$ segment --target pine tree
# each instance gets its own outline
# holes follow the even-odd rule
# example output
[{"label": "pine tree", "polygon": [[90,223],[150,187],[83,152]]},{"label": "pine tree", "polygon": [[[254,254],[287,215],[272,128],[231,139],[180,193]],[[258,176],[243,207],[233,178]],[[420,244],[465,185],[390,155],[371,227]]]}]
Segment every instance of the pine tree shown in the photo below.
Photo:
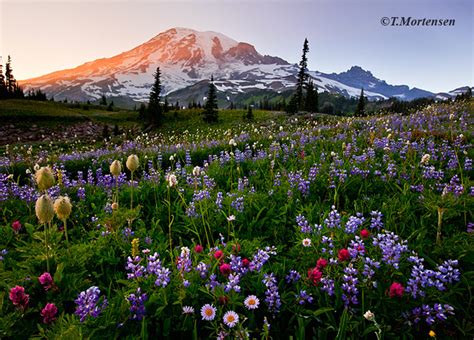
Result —
[{"label": "pine tree", "polygon": [[5,78],[3,74],[3,66],[0,62],[0,99],[6,99],[8,96],[8,94],[5,82]]},{"label": "pine tree", "polygon": [[15,88],[15,80],[12,73],[11,62],[11,58],[9,54],[5,68],[5,84],[8,95],[8,97],[13,97],[14,92]]},{"label": "pine tree", "polygon": [[362,87],[361,92],[358,102],[355,112],[355,116],[360,117],[358,116],[363,116],[365,113],[365,103],[364,90]]},{"label": "pine tree", "polygon": [[244,117],[246,121],[252,121],[254,119],[253,108],[252,110],[252,105],[250,105],[249,104],[248,109]]},{"label": "pine tree", "polygon": [[115,123],[113,132],[114,136],[118,136],[120,133],[120,132],[119,128],[117,124],[116,125]]},{"label": "pine tree", "polygon": [[305,83],[309,76],[307,72],[307,54],[309,50],[308,41],[309,40],[305,39],[303,47],[303,52],[301,60],[299,64],[299,68],[296,91],[294,95],[296,97],[295,100],[297,111],[304,107],[303,102],[304,101],[303,90]]},{"label": "pine tree", "polygon": [[107,100],[105,95],[102,95],[100,103],[100,105],[106,106],[107,104]]},{"label": "pine tree", "polygon": [[213,76],[211,76],[211,79],[209,84],[209,88],[207,96],[207,100],[205,104],[204,109],[203,116],[204,114],[203,120],[208,123],[217,122],[218,120],[218,111],[216,88],[213,82]]},{"label": "pine tree", "polygon": [[314,85],[312,81],[313,80],[309,80],[306,86],[306,92],[305,107],[305,111],[310,112],[318,112],[318,96],[317,89],[315,89]]},{"label": "pine tree", "polygon": [[155,80],[150,93],[149,99],[149,103],[145,119],[147,123],[154,125],[159,125],[162,123],[163,115],[163,109],[160,102],[161,84],[161,79],[160,81],[161,74],[159,66],[154,75]]}]

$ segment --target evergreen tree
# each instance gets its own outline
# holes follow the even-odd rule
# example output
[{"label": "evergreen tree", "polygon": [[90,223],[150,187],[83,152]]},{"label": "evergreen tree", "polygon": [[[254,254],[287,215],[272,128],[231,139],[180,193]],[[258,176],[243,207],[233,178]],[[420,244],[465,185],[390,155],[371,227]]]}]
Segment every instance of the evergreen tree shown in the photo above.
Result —
[{"label": "evergreen tree", "polygon": [[107,108],[107,111],[113,111],[114,104],[113,99],[109,104]]},{"label": "evergreen tree", "polygon": [[140,121],[144,121],[146,117],[146,107],[144,103],[141,103],[138,111],[138,116]]},{"label": "evergreen tree", "polygon": [[244,117],[246,121],[252,121],[254,119],[253,108],[252,110],[252,105],[250,105],[249,104],[248,109]]},{"label": "evergreen tree", "polygon": [[0,62],[0,99],[5,99],[8,97],[8,93],[5,82],[5,77],[3,74],[3,66]]},{"label": "evergreen tree", "polygon": [[358,102],[355,112],[355,116],[363,116],[365,113],[365,102],[364,91],[362,87],[361,92]]},{"label": "evergreen tree", "polygon": [[287,113],[292,114],[294,114],[298,112],[297,98],[294,94],[290,99],[289,103],[286,105],[286,109]]},{"label": "evergreen tree", "polygon": [[309,50],[308,41],[309,40],[305,39],[303,47],[303,52],[301,60],[299,64],[299,68],[296,91],[294,95],[295,96],[295,100],[297,111],[304,107],[303,102],[304,101],[303,90],[305,83],[309,76],[307,72],[307,54]]},{"label": "evergreen tree", "polygon": [[163,109],[160,102],[161,84],[161,79],[160,81],[161,74],[159,66],[154,75],[155,80],[150,93],[149,99],[149,103],[145,119],[146,122],[153,125],[159,125],[162,123],[163,115]]},{"label": "evergreen tree", "polygon": [[109,129],[107,124],[104,124],[102,134],[103,139],[108,139],[110,136]]},{"label": "evergreen tree", "polygon": [[119,128],[117,124],[115,124],[113,132],[114,136],[118,136],[120,133],[120,132]]},{"label": "evergreen tree", "polygon": [[211,79],[209,84],[209,88],[207,96],[207,100],[204,107],[203,117],[204,121],[208,123],[217,122],[218,120],[218,114],[217,107],[218,109],[217,100],[216,88],[213,82],[213,76],[211,76]]},{"label": "evergreen tree", "polygon": [[107,104],[107,100],[105,95],[102,95],[100,103],[100,105],[106,106]]},{"label": "evergreen tree", "polygon": [[313,80],[309,80],[306,86],[306,92],[305,107],[305,111],[310,112],[318,112],[318,96],[317,89],[315,89],[314,85],[312,81]]},{"label": "evergreen tree", "polygon": [[15,82],[12,72],[11,63],[11,58],[9,54],[5,68],[5,84],[8,94],[9,97],[13,97]]}]

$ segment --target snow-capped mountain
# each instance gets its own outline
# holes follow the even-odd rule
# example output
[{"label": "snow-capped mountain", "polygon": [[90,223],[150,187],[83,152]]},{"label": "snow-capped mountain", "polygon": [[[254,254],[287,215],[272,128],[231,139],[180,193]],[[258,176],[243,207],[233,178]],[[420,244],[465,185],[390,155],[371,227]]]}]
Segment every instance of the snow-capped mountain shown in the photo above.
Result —
[{"label": "snow-capped mountain", "polygon": [[[222,34],[215,32],[200,32],[185,28],[171,28],[133,49],[110,58],[104,58],[89,62],[72,69],[63,70],[20,82],[26,90],[39,89],[58,100],[66,99],[83,101],[99,99],[102,95],[109,97],[125,97],[135,101],[147,101],[157,67],[161,68],[163,89],[162,94],[181,99],[183,103],[190,100],[201,100],[202,91],[193,91],[199,84],[203,85],[212,75],[221,97],[232,100],[236,95],[258,90],[285,91],[295,86],[298,67],[278,57],[262,55],[250,44],[236,41]],[[312,71],[310,75],[319,91],[327,91],[341,94],[345,96],[358,96],[362,87],[366,96],[370,99],[382,99],[395,96],[407,100],[425,96],[435,96],[432,93],[404,85],[394,86],[376,78],[369,72],[356,66],[345,72],[328,74]]]}]

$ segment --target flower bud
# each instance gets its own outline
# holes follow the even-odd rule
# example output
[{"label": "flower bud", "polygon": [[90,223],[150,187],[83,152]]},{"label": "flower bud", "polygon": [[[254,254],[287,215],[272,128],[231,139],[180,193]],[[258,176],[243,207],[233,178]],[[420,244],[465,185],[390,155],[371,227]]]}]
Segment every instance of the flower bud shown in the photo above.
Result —
[{"label": "flower bud", "polygon": [[36,171],[35,176],[36,181],[39,189],[40,191],[44,191],[52,187],[55,183],[55,181],[53,173],[50,167],[43,167]]},{"label": "flower bud", "polygon": [[139,157],[133,154],[129,156],[126,162],[126,165],[128,169],[132,172],[136,171],[138,169],[139,165]]},{"label": "flower bud", "polygon": [[[121,173],[122,169],[122,166],[120,162],[121,161],[115,160],[111,163],[110,168],[110,172],[114,177],[118,177]],[[127,165],[128,167],[128,164]]]},{"label": "flower bud", "polygon": [[55,200],[54,205],[54,210],[57,216],[60,220],[64,220],[68,218],[71,212],[72,208],[72,206],[70,200],[67,196],[60,196]]},{"label": "flower bud", "polygon": [[35,209],[36,215],[40,222],[41,223],[50,223],[54,216],[54,212],[53,203],[51,199],[48,195],[42,195],[42,196],[38,198],[35,205]]},{"label": "flower bud", "polygon": [[117,202],[113,202],[111,206],[112,210],[116,210],[120,207],[119,206]]},{"label": "flower bud", "polygon": [[375,318],[374,312],[373,314],[369,309],[363,316],[369,321],[373,321]]}]

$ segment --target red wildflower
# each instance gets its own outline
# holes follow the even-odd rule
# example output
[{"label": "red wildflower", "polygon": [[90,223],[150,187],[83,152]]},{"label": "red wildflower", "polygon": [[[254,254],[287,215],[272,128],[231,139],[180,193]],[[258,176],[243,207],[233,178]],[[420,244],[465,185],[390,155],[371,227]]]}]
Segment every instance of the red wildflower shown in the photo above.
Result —
[{"label": "red wildflower", "polygon": [[223,256],[223,252],[221,250],[217,250],[214,254],[214,258],[218,260],[220,260]]},{"label": "red wildflower", "polygon": [[316,268],[322,269],[326,267],[328,263],[329,262],[325,259],[323,258],[319,258],[321,259],[318,259]]},{"label": "red wildflower", "polygon": [[44,288],[46,291],[50,289],[53,285],[54,284],[52,276],[47,271],[40,276],[39,277],[38,279],[40,283]]},{"label": "red wildflower", "polygon": [[345,249],[341,249],[338,253],[338,258],[340,262],[343,262],[350,259],[350,255],[348,250],[344,248]]},{"label": "red wildflower", "polygon": [[245,259],[242,259],[242,266],[244,267],[248,267],[250,263],[250,262],[247,258],[243,258]]},{"label": "red wildflower", "polygon": [[198,244],[194,247],[194,251],[197,253],[201,253],[203,250],[203,249],[202,245]]},{"label": "red wildflower", "polygon": [[220,267],[220,269],[219,267],[221,273],[225,276],[229,275],[231,271],[231,268],[229,264],[225,263],[223,263]]},{"label": "red wildflower", "polygon": [[29,294],[25,294],[25,290],[24,287],[18,286],[14,286],[16,287],[11,288],[9,295],[10,300],[12,301],[14,305],[18,306],[24,309],[25,308],[27,307],[29,300]]},{"label": "red wildflower", "polygon": [[370,232],[366,229],[362,229],[360,232],[360,236],[364,239],[366,239],[370,236]]},{"label": "red wildflower", "polygon": [[402,284],[401,284],[397,282],[393,282],[390,287],[389,290],[389,294],[390,298],[398,297],[402,297],[405,289]]},{"label": "red wildflower", "polygon": [[12,228],[16,234],[17,233],[20,231],[20,230],[22,226],[20,222],[20,221],[17,220],[12,223]]},{"label": "red wildflower", "polygon": [[55,320],[56,319],[56,315],[58,311],[57,307],[53,304],[55,303],[49,303],[42,309],[41,314],[42,318],[43,316],[43,323],[48,324]]},{"label": "red wildflower", "polygon": [[317,266],[314,268],[310,268],[308,271],[308,277],[313,284],[313,285],[317,285],[320,281],[322,277],[322,273]]}]

